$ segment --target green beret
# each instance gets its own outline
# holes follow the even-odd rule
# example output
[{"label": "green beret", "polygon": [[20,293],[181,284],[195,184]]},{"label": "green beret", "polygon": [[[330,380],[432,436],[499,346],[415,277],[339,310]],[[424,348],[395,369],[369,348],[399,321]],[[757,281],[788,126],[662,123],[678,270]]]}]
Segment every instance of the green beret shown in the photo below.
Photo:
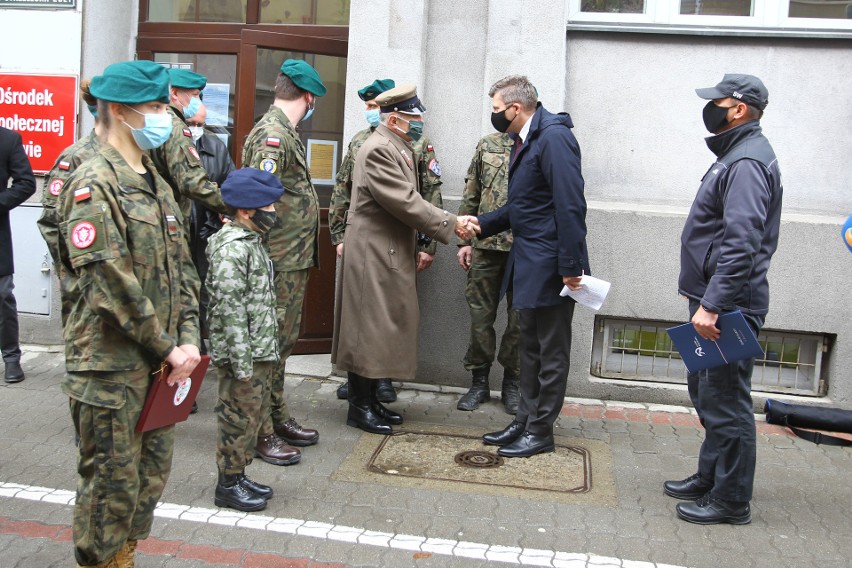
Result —
[{"label": "green beret", "polygon": [[283,62],[281,68],[281,73],[289,77],[298,88],[311,93],[319,97],[323,96],[327,90],[316,70],[309,64],[303,60],[288,59]]},{"label": "green beret", "polygon": [[169,76],[172,87],[186,89],[204,89],[207,83],[206,77],[202,75],[189,70],[184,69],[170,68],[168,71]]},{"label": "green beret", "polygon": [[130,104],[139,104],[154,101],[168,103],[170,99],[168,73],[162,65],[148,60],[138,60],[112,64],[105,69],[102,75],[93,77],[91,81],[90,94],[96,98],[111,102]]},{"label": "green beret", "polygon": [[359,90],[358,94],[361,99],[366,102],[375,99],[378,95],[395,87],[395,82],[391,79],[377,79],[372,83]]}]

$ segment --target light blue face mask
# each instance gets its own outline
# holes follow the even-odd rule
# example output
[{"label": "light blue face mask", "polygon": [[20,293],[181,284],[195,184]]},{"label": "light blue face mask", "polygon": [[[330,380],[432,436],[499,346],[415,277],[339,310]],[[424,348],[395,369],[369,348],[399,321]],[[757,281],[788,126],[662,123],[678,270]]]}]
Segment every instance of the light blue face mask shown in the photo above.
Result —
[{"label": "light blue face mask", "polygon": [[365,110],[364,114],[367,121],[373,128],[377,127],[380,123],[380,114],[378,109],[371,109],[369,110]]},{"label": "light blue face mask", "polygon": [[312,115],[314,111],[315,105],[315,99],[309,106],[305,115],[301,120],[301,122],[303,122],[309,119]]},{"label": "light blue face mask", "polygon": [[188,106],[183,107],[184,118],[188,119],[194,117],[200,109],[202,103],[199,97],[193,96],[190,100]]},{"label": "light blue face mask", "polygon": [[145,125],[141,128],[134,128],[127,123],[123,121],[126,126],[131,129],[132,135],[139,148],[143,150],[149,150],[157,148],[166,142],[170,136],[172,129],[171,118],[168,113],[143,113],[129,106],[125,105],[124,106],[145,117]]}]

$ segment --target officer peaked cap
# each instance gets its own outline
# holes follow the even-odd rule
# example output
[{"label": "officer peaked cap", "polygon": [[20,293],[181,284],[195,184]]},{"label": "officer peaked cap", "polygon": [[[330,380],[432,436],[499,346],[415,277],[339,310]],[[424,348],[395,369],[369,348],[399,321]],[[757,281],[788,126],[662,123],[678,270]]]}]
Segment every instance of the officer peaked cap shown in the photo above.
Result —
[{"label": "officer peaked cap", "polygon": [[231,207],[245,209],[254,209],[261,208],[278,201],[285,191],[283,186],[276,176],[268,172],[252,168],[243,168],[234,171],[229,174],[221,186],[221,193],[223,201]]},{"label": "officer peaked cap", "polygon": [[108,66],[101,75],[92,78],[89,91],[95,98],[111,102],[127,104],[138,104],[155,101],[166,103],[170,101],[169,88],[169,78],[168,73],[162,65],[148,60],[138,60],[116,63]]},{"label": "officer peaked cap", "polygon": [[408,114],[418,115],[423,114],[426,110],[417,95],[416,86],[413,84],[404,84],[395,87],[381,94],[376,98],[376,102],[380,107],[382,113],[398,112]]}]

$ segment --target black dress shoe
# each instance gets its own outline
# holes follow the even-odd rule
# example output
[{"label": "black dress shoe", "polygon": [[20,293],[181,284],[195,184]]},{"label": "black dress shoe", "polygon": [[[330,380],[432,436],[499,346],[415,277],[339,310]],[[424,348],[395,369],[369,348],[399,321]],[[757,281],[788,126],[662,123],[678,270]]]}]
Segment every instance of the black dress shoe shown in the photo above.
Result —
[{"label": "black dress shoe", "polygon": [[244,474],[240,474],[239,483],[251,492],[267,501],[273,497],[273,489],[267,485],[261,484],[250,479]]},{"label": "black dress shoe", "polygon": [[395,402],[397,399],[397,394],[390,379],[378,379],[376,387],[376,396],[379,401],[386,403]]},{"label": "black dress shoe", "polygon": [[665,494],[678,499],[687,500],[695,500],[703,496],[712,489],[713,483],[705,480],[697,473],[685,479],[678,481],[672,480],[664,482],[664,490]]},{"label": "black dress shoe", "polygon": [[518,439],[523,434],[524,430],[525,424],[517,421],[512,421],[507,427],[500,431],[488,433],[483,436],[483,442],[487,445],[503,446],[511,443]]},{"label": "black dress shoe", "polygon": [[401,425],[403,422],[403,416],[385,407],[379,402],[374,402],[371,406],[372,411],[391,425]]},{"label": "black dress shoe", "polygon": [[25,375],[19,361],[15,361],[13,362],[7,362],[5,365],[4,379],[6,383],[11,384],[20,382],[25,379]]},{"label": "black dress shoe", "polygon": [[338,387],[336,391],[336,395],[338,399],[348,399],[349,386],[348,381],[343,383]]},{"label": "black dress shoe", "polygon": [[524,432],[522,436],[510,444],[502,447],[497,451],[498,455],[505,457],[530,457],[537,454],[544,453],[553,452],[555,448],[554,440],[552,435],[536,435],[529,432]]},{"label": "black dress shoe", "polygon": [[717,499],[708,493],[697,500],[693,502],[677,504],[676,509],[678,517],[689,522],[702,525],[707,525],[725,523],[739,525],[751,523],[751,515],[749,502],[736,502]]}]

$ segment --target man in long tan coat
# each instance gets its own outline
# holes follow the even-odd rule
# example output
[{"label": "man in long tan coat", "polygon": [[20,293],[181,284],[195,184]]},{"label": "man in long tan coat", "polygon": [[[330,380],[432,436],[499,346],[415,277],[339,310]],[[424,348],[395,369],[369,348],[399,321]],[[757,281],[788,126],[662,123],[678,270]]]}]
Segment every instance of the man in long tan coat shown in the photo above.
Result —
[{"label": "man in long tan coat", "polygon": [[402,416],[385,408],[375,397],[376,379],[388,377],[404,380],[415,379],[418,344],[419,308],[415,283],[416,269],[416,235],[417,231],[447,244],[455,229],[461,237],[468,233],[467,217],[458,217],[425,201],[418,192],[416,164],[412,155],[412,145],[422,134],[424,108],[417,97],[415,85],[399,85],[375,99],[380,106],[381,123],[363,145],[356,158],[352,187],[352,199],[346,220],[346,240],[341,263],[341,282],[337,292],[337,307],[331,360],[339,370],[347,371],[350,385],[347,424],[372,433],[391,434],[393,425],[402,424]]}]

